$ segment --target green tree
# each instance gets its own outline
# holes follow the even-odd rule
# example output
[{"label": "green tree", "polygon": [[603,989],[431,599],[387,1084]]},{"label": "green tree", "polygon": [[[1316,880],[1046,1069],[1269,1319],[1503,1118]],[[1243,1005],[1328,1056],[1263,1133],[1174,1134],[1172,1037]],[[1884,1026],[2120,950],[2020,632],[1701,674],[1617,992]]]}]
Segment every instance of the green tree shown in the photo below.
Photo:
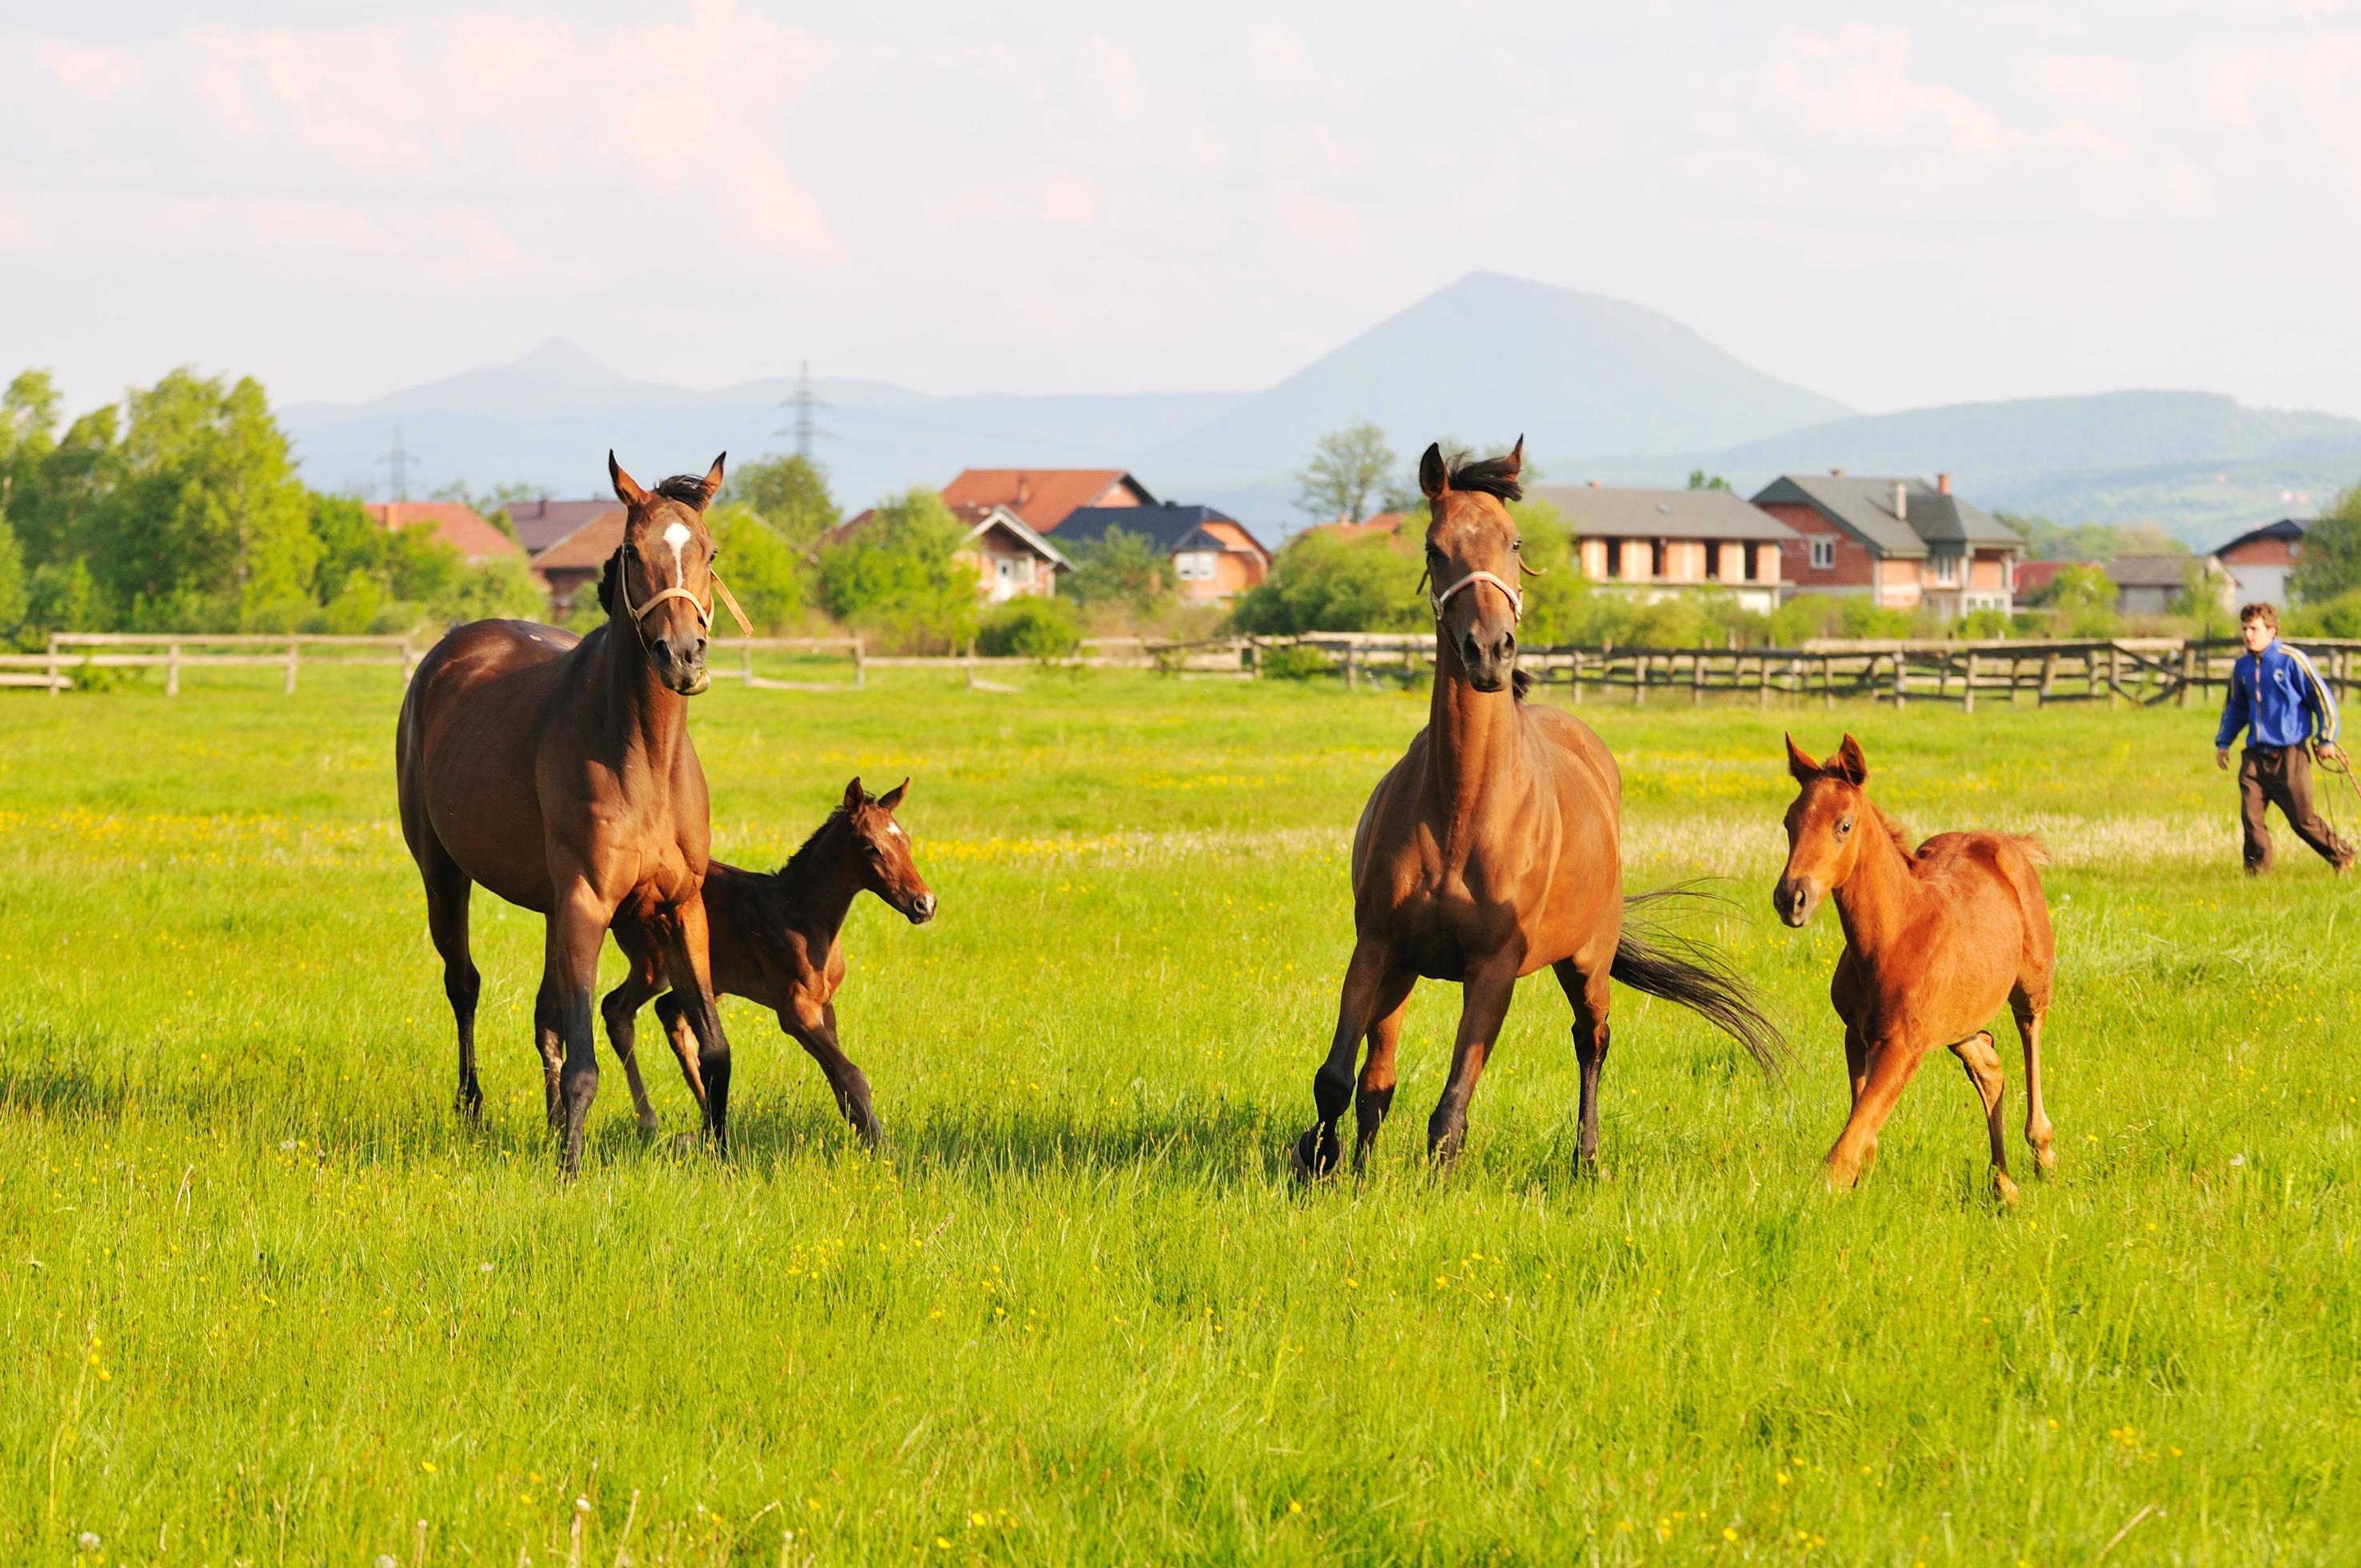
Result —
[{"label": "green tree", "polygon": [[1727,479],[1718,475],[1709,476],[1704,469],[1691,469],[1686,483],[1686,489],[1693,491],[1710,490],[1730,491],[1733,488]]},{"label": "green tree", "polygon": [[799,455],[774,455],[751,461],[729,474],[721,499],[746,506],[796,551],[807,556],[816,549],[819,536],[837,526],[840,517],[820,466]]},{"label": "green tree", "polygon": [[706,520],[720,552],[715,566],[759,633],[774,633],[797,618],[804,607],[804,567],[799,553],[747,504],[725,501],[710,510]]},{"label": "green tree", "polygon": [[1380,427],[1364,419],[1320,438],[1308,466],[1299,474],[1298,509],[1322,521],[1335,519],[1357,521],[1367,515],[1371,501],[1385,491],[1397,462]]},{"label": "green tree", "polygon": [[43,642],[50,632],[102,630],[103,621],[97,587],[86,563],[77,558],[46,563],[33,568],[27,587],[27,604],[18,638],[28,644]]},{"label": "green tree", "polygon": [[1148,536],[1117,527],[1110,527],[1095,541],[1075,546],[1070,556],[1074,565],[1062,587],[1078,604],[1125,607],[1135,619],[1146,619],[1176,591],[1177,580],[1171,560]]},{"label": "green tree", "polygon": [[915,488],[875,509],[866,524],[820,554],[818,577],[822,602],[838,619],[907,644],[958,646],[973,629],[978,616],[978,579],[972,565],[960,554],[966,533],[935,491]]},{"label": "green tree", "polygon": [[1415,562],[1381,537],[1345,539],[1325,529],[1296,534],[1277,554],[1267,579],[1238,596],[1232,609],[1232,623],[1242,631],[1272,636],[1321,631],[1414,630],[1427,616],[1414,591]]},{"label": "green tree", "polygon": [[49,372],[28,368],[16,376],[0,397],[0,517],[9,511],[17,488],[53,452],[60,399]]},{"label": "green tree", "polygon": [[1079,612],[1071,601],[1051,597],[1026,596],[1009,599],[994,607],[983,619],[975,635],[978,652],[995,657],[1028,657],[1046,662],[1066,657],[1079,647],[1082,630]]},{"label": "green tree", "polygon": [[13,641],[22,635],[27,607],[29,584],[24,553],[4,513],[0,513],[0,642]]},{"label": "green tree", "polygon": [[2103,562],[2123,554],[2190,554],[2189,545],[2167,533],[2151,520],[2125,524],[2092,522],[2062,525],[2044,516],[1996,513],[1996,520],[2026,538],[2030,559]]},{"label": "green tree", "polygon": [[2361,586],[2361,483],[2339,494],[2334,502],[2307,531],[2300,545],[2297,565],[2289,580],[2290,597],[2302,602],[2326,602]]}]

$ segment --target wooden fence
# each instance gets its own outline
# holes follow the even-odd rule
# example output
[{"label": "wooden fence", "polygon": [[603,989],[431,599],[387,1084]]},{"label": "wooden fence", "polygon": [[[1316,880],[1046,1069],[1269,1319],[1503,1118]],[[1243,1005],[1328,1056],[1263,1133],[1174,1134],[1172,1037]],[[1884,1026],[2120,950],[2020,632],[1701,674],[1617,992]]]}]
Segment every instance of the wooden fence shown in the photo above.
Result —
[{"label": "wooden fence", "polygon": [[[1543,688],[1559,688],[1576,705],[1591,698],[1701,704],[1709,696],[1771,706],[1811,701],[1951,702],[1972,713],[1980,700],[2190,706],[2224,687],[2243,645],[2224,640],[2128,639],[2047,641],[1813,641],[1796,649],[1687,649],[1535,646],[1520,651],[1519,666]],[[873,668],[960,672],[975,689],[1010,691],[985,674],[998,669],[1152,669],[1184,679],[1255,679],[1275,652],[1301,650],[1346,685],[1427,678],[1435,659],[1433,633],[1319,633],[1295,637],[1232,637],[1183,641],[1126,638],[1087,639],[1072,655],[1052,660],[983,654],[873,656],[859,637],[737,639],[716,643],[710,667],[715,678],[739,680],[750,690],[861,691]],[[183,671],[232,667],[282,668],[285,692],[295,693],[303,663],[400,668],[405,682],[425,650],[408,637],[236,634],[59,633],[42,653],[0,655],[0,684],[66,691],[84,671],[115,668],[161,668],[167,695],[178,696]],[[2287,641],[2308,652],[2340,701],[2361,673],[2361,640],[2297,638]],[[757,675],[758,652],[849,661],[850,678],[829,682]]]}]

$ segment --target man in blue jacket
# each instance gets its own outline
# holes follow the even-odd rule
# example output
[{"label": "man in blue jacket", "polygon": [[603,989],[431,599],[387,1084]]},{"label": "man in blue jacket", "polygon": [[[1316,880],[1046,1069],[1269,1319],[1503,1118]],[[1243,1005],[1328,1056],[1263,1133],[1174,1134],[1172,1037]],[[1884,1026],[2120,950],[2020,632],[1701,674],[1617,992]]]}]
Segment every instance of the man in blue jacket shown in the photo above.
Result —
[{"label": "man in blue jacket", "polygon": [[2341,872],[2352,865],[2356,851],[2338,839],[2314,808],[2307,746],[2324,762],[2340,759],[2338,713],[2333,698],[2306,654],[2279,642],[2276,609],[2268,604],[2249,604],[2240,610],[2242,638],[2248,652],[2235,662],[2217,737],[2217,767],[2228,768],[2230,745],[2243,728],[2248,736],[2238,771],[2246,871],[2257,874],[2269,871],[2273,858],[2265,816],[2268,805],[2277,805],[2299,837]]}]

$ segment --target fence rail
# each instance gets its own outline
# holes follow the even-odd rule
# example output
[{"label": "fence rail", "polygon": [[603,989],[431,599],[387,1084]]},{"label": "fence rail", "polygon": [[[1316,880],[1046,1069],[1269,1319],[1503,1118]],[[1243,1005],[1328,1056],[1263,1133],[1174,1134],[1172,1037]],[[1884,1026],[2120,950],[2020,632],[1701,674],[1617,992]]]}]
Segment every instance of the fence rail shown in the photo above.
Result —
[{"label": "fence rail", "polygon": [[[2226,682],[2242,643],[2223,638],[2079,640],[2043,641],[1815,641],[1795,649],[1705,649],[1533,646],[1520,652],[1519,667],[1540,686],[1563,689],[1573,703],[1621,696],[1633,703],[1752,697],[1759,707],[1844,699],[1956,703],[1971,713],[1980,700],[2190,706]],[[874,668],[960,673],[976,689],[1009,691],[981,673],[1026,668],[1154,670],[1184,679],[1255,679],[1276,652],[1299,649],[1314,654],[1347,685],[1426,678],[1434,663],[1432,633],[1315,633],[1294,637],[1236,636],[1180,641],[1128,637],[1085,640],[1071,655],[1049,660],[975,653],[874,656],[860,637],[738,639],[716,644],[711,674],[757,690],[863,691]],[[406,682],[425,651],[412,638],[339,635],[58,633],[41,653],[0,655],[0,685],[65,692],[87,671],[119,668],[161,668],[167,695],[179,696],[183,671],[235,667],[280,668],[291,696],[302,664],[399,667]],[[2361,641],[2292,637],[2341,701],[2361,673]],[[758,652],[850,661],[851,678],[830,682],[757,675]]]}]

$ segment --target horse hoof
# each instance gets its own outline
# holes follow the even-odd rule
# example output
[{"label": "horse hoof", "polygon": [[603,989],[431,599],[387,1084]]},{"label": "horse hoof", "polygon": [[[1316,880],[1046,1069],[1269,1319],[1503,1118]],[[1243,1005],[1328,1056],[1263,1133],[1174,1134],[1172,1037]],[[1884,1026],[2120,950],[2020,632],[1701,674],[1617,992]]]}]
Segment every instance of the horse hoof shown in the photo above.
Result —
[{"label": "horse hoof", "polygon": [[1339,1155],[1332,1141],[1323,1139],[1317,1127],[1308,1131],[1290,1147],[1290,1168],[1300,1181],[1310,1183],[1319,1181],[1333,1174],[1338,1163]]},{"label": "horse hoof", "polygon": [[1993,1188],[1996,1200],[2004,1206],[2014,1207],[2019,1202],[2019,1189],[2013,1179],[2005,1174],[1996,1170],[1993,1174]]}]

